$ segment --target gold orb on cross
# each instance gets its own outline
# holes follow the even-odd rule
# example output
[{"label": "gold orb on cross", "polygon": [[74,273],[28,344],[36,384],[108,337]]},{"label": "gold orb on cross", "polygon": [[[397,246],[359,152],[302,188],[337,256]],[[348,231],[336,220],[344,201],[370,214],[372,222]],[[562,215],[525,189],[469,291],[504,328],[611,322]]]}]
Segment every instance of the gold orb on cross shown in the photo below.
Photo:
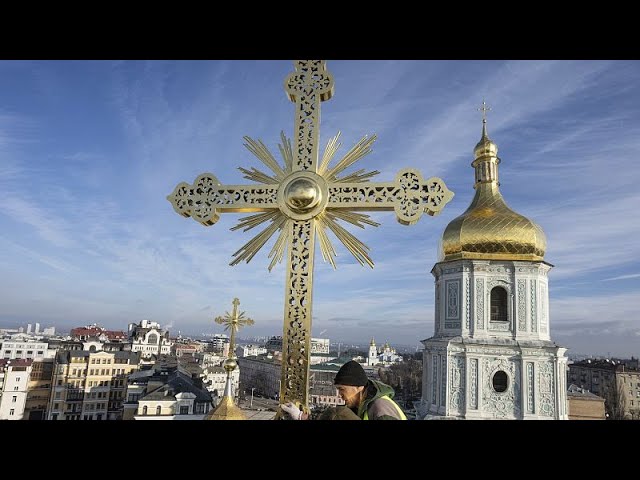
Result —
[{"label": "gold orb on cross", "polygon": [[287,203],[293,210],[304,211],[309,210],[316,206],[320,202],[322,195],[318,184],[311,179],[303,177],[295,179],[286,186],[284,197]]}]

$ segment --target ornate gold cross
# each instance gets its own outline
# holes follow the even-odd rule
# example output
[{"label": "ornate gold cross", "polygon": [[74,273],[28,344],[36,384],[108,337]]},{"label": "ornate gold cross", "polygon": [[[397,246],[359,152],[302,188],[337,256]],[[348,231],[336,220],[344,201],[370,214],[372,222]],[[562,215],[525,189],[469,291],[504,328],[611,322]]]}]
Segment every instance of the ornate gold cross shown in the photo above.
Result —
[{"label": "ornate gold cross", "polygon": [[231,331],[230,342],[230,349],[228,354],[228,358],[235,358],[235,341],[236,333],[240,327],[254,324],[254,319],[244,317],[245,311],[238,313],[238,307],[240,303],[239,298],[234,298],[232,302],[233,308],[232,313],[226,312],[224,316],[219,316],[215,318],[215,322],[219,324],[225,325],[225,331],[229,330]]},{"label": "ornate gold cross", "polygon": [[282,133],[279,148],[284,164],[278,162],[262,142],[245,137],[245,146],[272,171],[268,174],[254,168],[248,170],[240,168],[245,177],[259,185],[222,185],[213,174],[205,173],[198,176],[192,185],[181,182],[167,198],[177,213],[210,227],[218,220],[220,213],[257,213],[242,219],[232,230],[243,228],[244,232],[265,222],[271,222],[268,226],[234,254],[232,266],[244,260],[248,263],[274,233],[280,232],[268,256],[272,259],[269,270],[282,259],[288,246],[289,252],[286,282],[280,404],[291,401],[308,410],[308,397],[313,265],[316,232],[323,258],[335,268],[336,252],[327,234],[330,229],[360,263],[373,267],[373,262],[367,254],[368,247],[337,223],[338,219],[363,228],[364,224],[379,226],[361,211],[395,211],[398,221],[406,226],[417,222],[423,213],[436,216],[454,196],[441,179],[434,177],[424,180],[418,170],[406,169],[400,171],[393,182],[367,183],[380,172],[360,170],[340,176],[344,170],[369,153],[376,136],[363,138],[333,166],[328,167],[339,146],[339,133],[329,141],[319,162],[319,145],[320,103],[333,95],[333,77],[322,60],[294,61],[295,71],[285,79],[285,89],[291,101],[295,103],[294,144]]}]

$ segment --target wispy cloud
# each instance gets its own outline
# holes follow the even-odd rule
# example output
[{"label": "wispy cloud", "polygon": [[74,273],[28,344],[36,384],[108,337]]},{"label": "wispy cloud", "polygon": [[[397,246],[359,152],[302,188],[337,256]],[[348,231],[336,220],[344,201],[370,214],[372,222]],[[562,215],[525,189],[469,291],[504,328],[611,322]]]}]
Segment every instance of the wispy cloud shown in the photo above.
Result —
[{"label": "wispy cloud", "polygon": [[604,279],[601,281],[610,281],[623,280],[636,278],[640,278],[640,273],[635,273],[637,274],[631,274],[618,276]]},{"label": "wispy cloud", "polygon": [[57,246],[68,247],[74,243],[69,234],[68,228],[65,221],[58,216],[20,198],[16,197],[9,197],[4,200],[2,212],[17,222],[27,224],[34,228],[37,234],[45,240]]},{"label": "wispy cloud", "polygon": [[72,265],[62,260],[45,255],[15,243],[0,235],[0,242],[3,246],[2,251],[3,249],[5,255],[10,256],[18,255],[22,257],[30,258],[50,267],[53,269],[63,273],[67,273],[75,269]]}]

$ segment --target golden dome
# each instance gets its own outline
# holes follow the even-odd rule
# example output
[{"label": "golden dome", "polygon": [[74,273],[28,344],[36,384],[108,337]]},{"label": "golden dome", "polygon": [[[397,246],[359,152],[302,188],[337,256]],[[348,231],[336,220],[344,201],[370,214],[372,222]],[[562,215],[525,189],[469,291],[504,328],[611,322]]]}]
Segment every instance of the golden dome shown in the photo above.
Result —
[{"label": "golden dome", "polygon": [[482,137],[474,149],[475,158],[471,165],[475,168],[475,196],[469,208],[461,215],[448,224],[443,234],[439,261],[463,259],[513,260],[542,261],[546,247],[546,239],[542,228],[534,222],[510,209],[506,204],[499,190],[498,167],[500,160],[497,156],[498,146],[488,138],[486,127],[486,118],[484,118]]},{"label": "golden dome", "polygon": [[231,396],[224,396],[216,408],[209,412],[205,420],[246,420],[246,417],[240,408],[236,406]]},{"label": "golden dome", "polygon": [[[227,375],[223,397],[217,407],[209,412],[205,418],[207,420],[246,420],[246,416],[239,407],[235,405],[232,393],[232,383],[231,372],[237,367],[237,359],[231,355],[230,357],[226,359],[223,365]],[[231,343],[233,345],[233,335]]]}]

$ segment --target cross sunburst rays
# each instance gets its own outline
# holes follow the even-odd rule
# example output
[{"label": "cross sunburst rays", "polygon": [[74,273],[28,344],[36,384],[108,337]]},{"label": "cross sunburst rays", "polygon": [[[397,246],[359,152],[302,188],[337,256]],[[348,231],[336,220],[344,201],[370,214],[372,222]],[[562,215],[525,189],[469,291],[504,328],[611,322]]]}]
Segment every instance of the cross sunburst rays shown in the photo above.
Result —
[{"label": "cross sunburst rays", "polygon": [[[373,267],[373,262],[368,254],[368,247],[336,222],[340,220],[362,228],[366,225],[379,226],[379,224],[371,220],[370,216],[345,209],[327,208],[315,218],[316,227],[322,258],[336,268],[335,258],[337,253],[326,232],[330,229],[360,264]],[[288,242],[288,233],[293,220],[278,210],[257,214],[239,219],[239,224],[231,229],[247,231],[266,222],[271,222],[267,227],[233,254],[234,259],[229,265],[236,265],[243,261],[249,262],[276,232],[279,232],[277,239],[268,256],[271,260],[269,270],[282,261]],[[340,132],[327,143],[316,173],[323,177],[328,184],[343,183],[365,183],[380,172],[361,169],[341,177],[339,175],[346,169],[371,152],[371,147],[377,135],[365,136],[344,155],[333,167],[329,168],[330,163],[340,146]],[[293,171],[293,153],[290,139],[281,131],[281,142],[278,146],[284,162],[284,169],[277,161],[262,141],[256,141],[245,135],[245,147],[271,170],[271,175],[252,167],[250,170],[239,168],[246,179],[265,184],[278,184]]]},{"label": "cross sunburst rays", "polygon": [[224,316],[219,316],[215,318],[215,322],[219,324],[225,325],[225,331],[232,329],[237,330],[242,327],[249,325],[254,325],[254,320],[250,318],[245,317],[245,311],[238,313],[237,318],[233,318],[233,315],[226,311]]}]

